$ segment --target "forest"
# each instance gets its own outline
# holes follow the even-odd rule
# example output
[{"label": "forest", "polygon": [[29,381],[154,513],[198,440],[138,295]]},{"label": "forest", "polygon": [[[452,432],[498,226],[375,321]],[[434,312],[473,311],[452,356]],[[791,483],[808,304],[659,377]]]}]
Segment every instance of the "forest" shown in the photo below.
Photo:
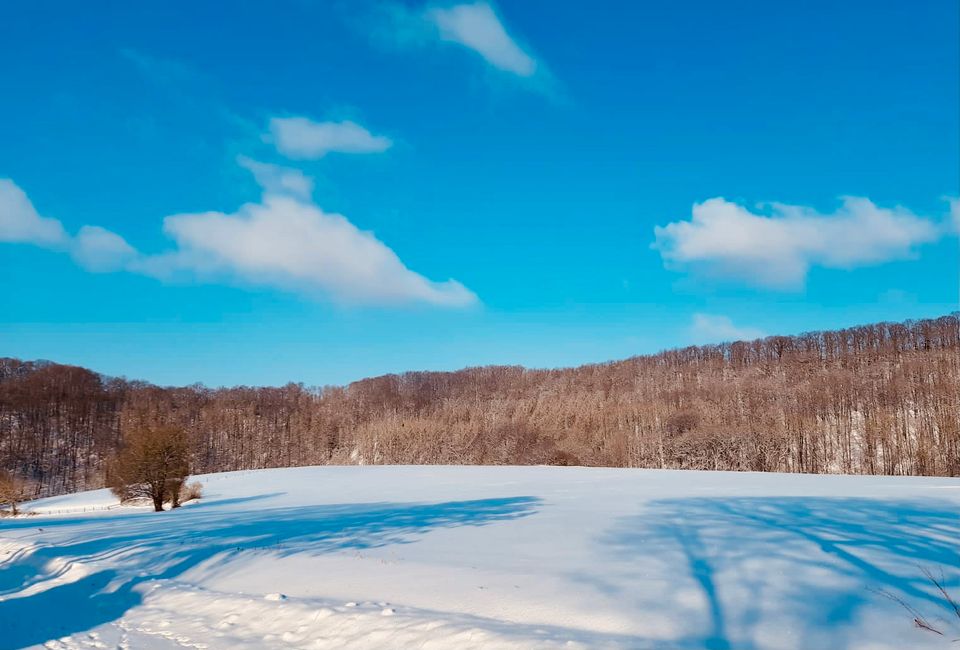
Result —
[{"label": "forest", "polygon": [[282,387],[167,387],[100,375],[91,370],[44,361],[0,360],[0,466],[26,484],[33,497],[103,487],[105,468],[128,435],[146,426],[174,426],[186,432],[194,473],[287,466],[341,464],[541,464],[722,470],[908,475],[960,475],[960,313],[935,319],[865,325],[841,330],[692,347],[575,368],[543,370],[509,366],[469,368],[453,372],[411,372],[362,380],[343,387],[314,388],[292,383]]}]

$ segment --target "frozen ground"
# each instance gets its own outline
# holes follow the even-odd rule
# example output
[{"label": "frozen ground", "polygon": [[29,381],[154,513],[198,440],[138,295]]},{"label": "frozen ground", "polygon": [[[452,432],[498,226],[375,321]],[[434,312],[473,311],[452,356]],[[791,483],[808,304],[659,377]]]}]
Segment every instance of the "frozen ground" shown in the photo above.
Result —
[{"label": "frozen ground", "polygon": [[[951,589],[960,591],[960,480],[527,467],[322,467],[204,475],[205,499],[173,512],[153,513],[141,508],[108,508],[115,502],[105,490],[39,501],[26,507],[45,514],[0,520],[0,647],[97,648],[596,648],[956,648],[960,627],[921,570],[943,571]],[[893,599],[901,599],[946,632],[945,638],[914,627],[911,613]]]}]

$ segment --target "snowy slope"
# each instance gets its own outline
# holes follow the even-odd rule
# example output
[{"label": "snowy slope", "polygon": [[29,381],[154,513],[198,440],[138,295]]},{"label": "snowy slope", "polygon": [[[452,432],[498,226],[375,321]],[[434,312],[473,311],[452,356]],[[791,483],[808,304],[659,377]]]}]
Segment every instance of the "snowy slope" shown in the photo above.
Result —
[{"label": "snowy slope", "polygon": [[[99,491],[39,501],[27,506],[43,515],[0,520],[0,648],[344,648],[860,648],[955,647],[960,627],[921,569],[942,570],[951,588],[960,594],[960,480],[530,467],[317,467],[204,475],[205,499],[174,512],[154,513],[142,508],[113,508],[110,493]],[[894,600],[899,598],[948,633],[945,638],[916,628],[906,608]]]}]

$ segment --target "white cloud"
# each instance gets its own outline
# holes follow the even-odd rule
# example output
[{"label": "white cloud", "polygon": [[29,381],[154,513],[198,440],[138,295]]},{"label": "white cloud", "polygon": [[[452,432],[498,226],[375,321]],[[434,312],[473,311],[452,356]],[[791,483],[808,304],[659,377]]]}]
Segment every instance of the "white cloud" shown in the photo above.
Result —
[{"label": "white cloud", "polygon": [[426,19],[435,25],[442,40],[457,43],[474,51],[480,55],[491,65],[499,69],[525,78],[536,74],[538,66],[536,60],[520,47],[508,33],[493,8],[485,2],[478,2],[473,4],[462,4],[448,7],[428,9],[425,15]]},{"label": "white cloud", "polygon": [[286,194],[307,199],[311,196],[314,188],[314,181],[300,170],[257,161],[245,156],[237,156],[237,163],[252,173],[257,183],[268,192],[278,194]]},{"label": "white cloud", "polygon": [[558,88],[547,67],[539,61],[510,34],[491,3],[483,1],[456,4],[431,2],[424,7],[413,9],[402,3],[389,0],[376,4],[373,14],[368,16],[363,25],[375,42],[406,48],[422,47],[439,44],[453,44],[464,48],[478,55],[491,67],[523,82],[528,88],[556,96]]},{"label": "white cloud", "polygon": [[98,272],[107,272],[121,270],[138,259],[139,254],[124,238],[113,232],[97,226],[84,225],[73,239],[70,248],[70,252],[75,261],[87,270]]},{"label": "white cloud", "polygon": [[434,282],[406,267],[395,253],[371,233],[359,229],[343,216],[325,212],[310,200],[311,180],[294,170],[242,158],[239,162],[253,173],[263,189],[261,201],[244,205],[234,213],[208,212],[175,215],[164,218],[163,231],[176,243],[174,250],[152,255],[138,252],[119,235],[97,226],[83,226],[74,238],[67,235],[59,221],[38,216],[23,191],[10,180],[0,179],[0,241],[15,241],[62,248],[87,270],[100,272],[124,270],[163,279],[192,276],[203,280],[236,279],[247,283],[296,291],[312,296],[321,294],[343,303],[374,305],[412,303],[457,307],[475,304],[478,297],[457,281]]},{"label": "white cloud", "polygon": [[118,270],[137,257],[137,251],[118,235],[98,226],[83,226],[73,238],[68,234],[59,220],[40,216],[24,191],[10,179],[0,179],[0,242],[25,243],[69,253],[78,264],[91,271],[109,271]]},{"label": "white cloud", "polygon": [[310,201],[267,191],[259,203],[246,204],[233,213],[210,212],[169,216],[164,221],[164,232],[176,242],[177,251],[144,260],[142,270],[150,275],[165,276],[187,271],[205,277],[227,274],[254,284],[269,285],[308,292],[323,292],[342,302],[372,304],[419,302],[448,306],[464,306],[476,302],[476,296],[457,281],[433,282],[407,268],[394,252],[370,233],[360,230],[341,215],[324,212]]},{"label": "white cloud", "polygon": [[62,225],[58,220],[40,216],[27,196],[12,180],[0,178],[0,242],[27,243],[45,247],[57,248],[67,245],[69,238]]},{"label": "white cloud", "polygon": [[293,159],[318,159],[331,152],[354,153],[376,153],[385,151],[392,146],[392,142],[388,137],[372,134],[366,129],[353,121],[331,122],[316,122],[304,117],[271,118],[270,125],[270,134],[273,142],[279,152]]},{"label": "white cloud", "polygon": [[848,269],[911,257],[918,245],[938,240],[943,230],[936,222],[922,218],[903,208],[880,208],[866,198],[846,197],[839,209],[830,214],[821,214],[810,208],[776,203],[769,205],[772,215],[759,214],[720,197],[694,204],[691,219],[655,228],[655,247],[669,266],[696,269],[715,275],[734,277],[751,284],[780,289],[802,287],[810,267],[817,265],[829,268]]},{"label": "white cloud", "polygon": [[729,317],[720,315],[713,315],[695,312],[690,329],[691,337],[695,343],[716,343],[756,339],[764,336],[763,332],[757,328],[736,326]]},{"label": "white cloud", "polygon": [[960,198],[948,198],[950,209],[950,213],[955,233],[960,234]]}]

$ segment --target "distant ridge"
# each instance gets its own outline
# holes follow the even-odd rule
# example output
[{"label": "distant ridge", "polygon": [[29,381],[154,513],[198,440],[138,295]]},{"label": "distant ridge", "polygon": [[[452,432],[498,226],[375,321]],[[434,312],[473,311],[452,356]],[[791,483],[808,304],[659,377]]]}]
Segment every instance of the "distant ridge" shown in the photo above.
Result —
[{"label": "distant ridge", "polygon": [[158,387],[148,383],[101,376],[87,369],[48,362],[0,358],[0,466],[28,480],[37,496],[102,486],[104,461],[118,448],[125,431],[146,421],[170,422],[186,428],[194,445],[194,464],[197,472],[334,463],[491,464],[560,464],[831,473],[960,475],[960,318],[956,313],[935,319],[866,325],[844,329],[687,348],[567,369],[530,370],[517,366],[489,366],[449,372],[413,372],[365,379],[346,386],[311,390],[295,383],[279,388]]}]

